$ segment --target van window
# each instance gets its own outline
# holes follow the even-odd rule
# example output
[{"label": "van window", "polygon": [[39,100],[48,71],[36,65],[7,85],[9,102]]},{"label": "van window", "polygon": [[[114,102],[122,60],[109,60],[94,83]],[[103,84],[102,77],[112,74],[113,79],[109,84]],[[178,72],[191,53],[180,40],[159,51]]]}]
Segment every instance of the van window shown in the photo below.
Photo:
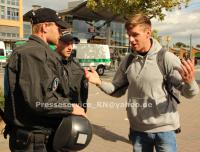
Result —
[{"label": "van window", "polygon": [[77,50],[75,49],[73,49],[71,55],[71,57],[76,57]]},{"label": "van window", "polygon": [[2,49],[0,49],[0,56],[4,56],[4,50]]}]

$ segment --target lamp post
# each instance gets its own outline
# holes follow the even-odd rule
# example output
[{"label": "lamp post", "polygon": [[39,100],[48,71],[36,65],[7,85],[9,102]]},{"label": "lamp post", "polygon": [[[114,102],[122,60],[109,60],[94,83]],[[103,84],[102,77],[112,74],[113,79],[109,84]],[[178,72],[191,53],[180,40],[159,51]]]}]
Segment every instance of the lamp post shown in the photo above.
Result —
[{"label": "lamp post", "polygon": [[192,34],[190,34],[190,58],[192,58]]},{"label": "lamp post", "polygon": [[162,36],[158,36],[158,40],[161,45],[163,46],[163,39],[162,41],[163,37]]},{"label": "lamp post", "polygon": [[169,43],[171,40],[171,36],[167,36],[166,35],[165,40],[167,43],[167,49],[169,52]]}]

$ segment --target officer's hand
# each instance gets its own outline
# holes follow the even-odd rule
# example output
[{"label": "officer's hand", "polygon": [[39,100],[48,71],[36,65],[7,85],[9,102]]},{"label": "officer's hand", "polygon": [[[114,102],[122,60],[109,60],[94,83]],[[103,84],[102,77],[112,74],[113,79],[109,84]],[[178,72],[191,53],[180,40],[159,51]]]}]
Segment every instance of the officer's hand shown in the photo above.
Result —
[{"label": "officer's hand", "polygon": [[180,73],[182,78],[184,82],[190,84],[194,79],[194,59],[186,59],[188,60],[183,59],[182,61],[181,70],[179,70],[179,74]]},{"label": "officer's hand", "polygon": [[90,73],[87,69],[83,69],[85,70],[85,75],[89,82],[97,85],[101,85],[101,80],[98,74],[94,69],[92,66],[90,67],[91,71]]},{"label": "officer's hand", "polygon": [[72,112],[73,115],[81,115],[85,117],[87,117],[85,112],[84,109],[76,104],[72,104],[73,111]]}]

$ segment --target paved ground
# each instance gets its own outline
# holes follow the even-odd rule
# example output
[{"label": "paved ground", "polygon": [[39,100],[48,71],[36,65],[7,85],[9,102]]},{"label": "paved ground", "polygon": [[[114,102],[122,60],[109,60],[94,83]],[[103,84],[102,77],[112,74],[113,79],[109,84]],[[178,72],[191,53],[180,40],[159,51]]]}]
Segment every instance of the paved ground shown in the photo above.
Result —
[{"label": "paved ground", "polygon": [[[108,96],[103,93],[94,85],[90,85],[89,92],[89,99],[90,107],[88,111],[88,117],[93,125],[93,130],[94,134],[91,142],[87,148],[80,152],[131,152],[133,147],[129,143],[127,137],[129,125],[127,120],[125,108],[117,108],[118,103],[126,103],[126,97],[118,98],[113,98]],[[181,116],[182,129],[182,133],[177,136],[178,148],[179,152],[200,152],[200,123],[199,119],[200,115],[200,94],[192,99],[188,100],[184,98],[181,99],[181,104],[179,105],[179,109]],[[4,138],[0,134],[0,152],[8,152],[8,144],[7,140],[2,139]],[[112,74],[108,74],[102,79],[110,80]],[[111,108],[114,106],[115,108]],[[122,107],[124,106],[121,104]]]},{"label": "paved ground", "polygon": [[[87,112],[90,119],[94,126],[94,136],[92,141],[88,147],[82,152],[103,152],[101,151],[108,152],[131,152],[132,148],[127,139],[128,127],[128,123],[125,110],[124,108],[115,109],[109,108],[104,108],[100,109],[91,109]],[[181,105],[180,103],[179,109],[181,116],[182,129],[182,133],[177,136],[178,148],[179,152],[200,152],[200,123],[199,119],[200,113],[200,94],[191,100],[183,99]],[[118,99],[112,98],[104,95],[97,89],[93,85],[92,90],[90,95],[90,99],[94,99],[95,101],[91,100],[88,102],[94,103],[100,101],[111,102],[109,103],[115,102],[120,103],[124,101],[124,103],[126,99],[125,97]]]}]

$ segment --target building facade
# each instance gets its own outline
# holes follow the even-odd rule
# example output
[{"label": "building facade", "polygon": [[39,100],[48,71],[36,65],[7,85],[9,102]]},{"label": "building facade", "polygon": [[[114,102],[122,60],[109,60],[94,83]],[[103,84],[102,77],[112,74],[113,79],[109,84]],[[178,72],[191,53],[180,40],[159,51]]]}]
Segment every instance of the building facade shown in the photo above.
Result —
[{"label": "building facade", "polygon": [[[77,36],[81,39],[87,39],[90,43],[107,44],[110,46],[128,46],[128,41],[125,28],[123,22],[117,22],[113,21],[111,22],[107,22],[107,20],[109,19],[101,17],[105,20],[100,20],[94,17],[93,16],[94,20],[92,22],[90,16],[92,13],[90,15],[82,14],[74,16],[68,14],[68,12],[73,10],[74,12],[74,8],[78,13],[81,9],[86,9],[83,11],[88,12],[88,11],[85,7],[85,0],[80,0],[78,1],[68,2],[68,9],[62,10],[59,11],[59,13],[63,20],[64,20],[69,23],[72,27],[72,31],[73,35]],[[101,14],[97,13],[99,16],[103,16]],[[95,14],[92,15],[96,14],[93,11],[89,11]],[[90,19],[91,20],[87,20],[89,16]],[[109,43],[108,41],[109,38]]]},{"label": "building facade", "polygon": [[13,43],[24,38],[23,30],[23,0],[0,0],[0,41],[4,41],[7,50],[12,49],[12,47]]},{"label": "building facade", "polygon": [[[125,54],[129,51],[129,46],[128,37],[126,32],[125,27],[123,22],[111,21],[113,22],[107,22],[107,19],[103,20],[94,19],[93,21],[89,19],[90,20],[85,19],[88,18],[82,14],[78,15],[76,15],[80,13],[78,13],[74,16],[68,13],[69,12],[74,11],[81,12],[81,10],[86,12],[88,12],[87,7],[84,11],[82,9],[87,6],[84,6],[85,0],[80,0],[82,1],[77,1],[72,3],[68,2],[68,9],[63,10],[59,11],[59,15],[63,18],[62,19],[70,24],[72,28],[72,34],[77,37],[81,40],[81,43],[105,44],[109,45],[111,54],[114,58],[119,58],[117,57],[122,56]],[[89,15],[88,16],[92,15],[92,13]]]}]

